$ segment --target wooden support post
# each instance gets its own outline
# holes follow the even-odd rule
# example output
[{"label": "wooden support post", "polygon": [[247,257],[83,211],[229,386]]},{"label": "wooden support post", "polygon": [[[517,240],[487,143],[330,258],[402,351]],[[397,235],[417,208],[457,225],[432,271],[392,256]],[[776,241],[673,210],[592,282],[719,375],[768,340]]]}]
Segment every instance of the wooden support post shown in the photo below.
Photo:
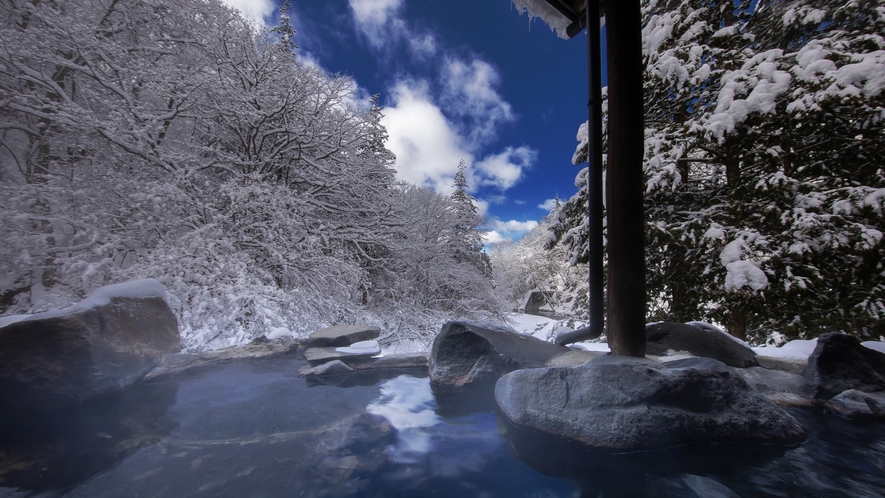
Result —
[{"label": "wooden support post", "polygon": [[643,193],[642,172],[644,149],[643,82],[640,0],[621,0],[606,3],[608,74],[608,159],[606,183],[608,246],[608,343],[614,355],[644,357],[646,350],[645,321],[646,309]]}]

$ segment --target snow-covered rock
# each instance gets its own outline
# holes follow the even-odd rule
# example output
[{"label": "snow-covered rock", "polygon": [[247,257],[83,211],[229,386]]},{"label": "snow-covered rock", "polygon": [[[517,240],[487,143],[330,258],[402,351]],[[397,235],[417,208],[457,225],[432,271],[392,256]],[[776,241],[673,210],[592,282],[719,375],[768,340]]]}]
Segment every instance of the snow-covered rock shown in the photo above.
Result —
[{"label": "snow-covered rock", "polygon": [[122,389],[139,380],[159,363],[163,355],[180,351],[180,339],[176,317],[165,301],[165,288],[155,280],[140,280],[100,288],[79,303],[68,308],[33,315],[0,328],[0,384],[9,387],[2,390],[2,404],[48,400],[82,400]]},{"label": "snow-covered rock", "polygon": [[438,387],[447,388],[458,388],[470,385],[491,387],[500,376],[517,369],[542,367],[552,358],[570,350],[566,348],[543,341],[531,336],[518,334],[510,328],[500,327],[491,324],[457,321],[446,323],[435,338],[431,352],[429,372],[431,382]]},{"label": "snow-covered rock", "polygon": [[885,354],[862,346],[858,339],[850,335],[838,333],[829,333],[820,336],[813,354],[809,357],[805,377],[812,395],[818,399],[830,399],[847,390],[856,390],[866,392],[878,392],[885,391]]},{"label": "snow-covered rock", "polygon": [[380,336],[380,327],[361,325],[335,325],[315,332],[308,337],[307,344],[308,347],[346,347],[358,342],[374,340]]},{"label": "snow-covered rock", "polygon": [[660,322],[646,326],[647,348],[647,355],[664,356],[678,354],[687,352],[692,355],[717,359],[730,366],[743,368],[757,365],[754,352],[744,343],[732,337],[728,334],[710,324],[699,322],[684,324],[668,322]]},{"label": "snow-covered rock", "polygon": [[563,438],[600,450],[615,452],[660,449],[698,442],[756,443],[794,444],[805,440],[806,431],[796,420],[751,388],[730,368],[723,363],[709,358],[694,358],[672,362],[666,365],[644,358],[600,356],[586,365],[577,367],[518,370],[502,376],[496,385],[495,396],[499,409],[509,422],[519,427]]}]

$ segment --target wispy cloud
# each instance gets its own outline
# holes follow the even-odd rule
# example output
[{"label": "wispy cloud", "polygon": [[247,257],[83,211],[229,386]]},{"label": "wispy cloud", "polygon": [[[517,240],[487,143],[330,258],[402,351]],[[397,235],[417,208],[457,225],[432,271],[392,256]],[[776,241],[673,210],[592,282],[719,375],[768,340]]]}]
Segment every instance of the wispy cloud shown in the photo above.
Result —
[{"label": "wispy cloud", "polygon": [[469,130],[467,134],[470,141],[478,146],[494,139],[499,125],[514,121],[515,117],[510,104],[504,100],[497,90],[500,83],[500,76],[494,67],[486,61],[477,58],[467,61],[457,58],[450,57],[444,65],[441,77],[443,88],[441,99],[448,110],[466,120],[465,127]]}]

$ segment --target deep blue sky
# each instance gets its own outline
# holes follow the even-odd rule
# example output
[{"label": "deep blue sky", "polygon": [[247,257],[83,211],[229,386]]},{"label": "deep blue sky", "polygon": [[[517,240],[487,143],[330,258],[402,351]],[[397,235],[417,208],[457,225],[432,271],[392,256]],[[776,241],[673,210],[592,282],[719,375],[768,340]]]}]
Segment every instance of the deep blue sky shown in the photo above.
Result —
[{"label": "deep blue sky", "polygon": [[[518,238],[548,211],[538,206],[555,197],[567,198],[575,193],[574,178],[579,169],[569,162],[576,145],[575,133],[587,114],[586,36],[582,34],[571,40],[560,40],[541,20],[520,15],[508,0],[290,0],[299,56],[332,72],[353,77],[362,98],[379,93],[390,138],[387,146],[397,154],[398,177],[448,193],[460,159],[467,161],[472,192],[486,215],[492,238]],[[278,16],[269,0],[227,0],[254,18],[263,16],[266,23],[275,24]]]}]

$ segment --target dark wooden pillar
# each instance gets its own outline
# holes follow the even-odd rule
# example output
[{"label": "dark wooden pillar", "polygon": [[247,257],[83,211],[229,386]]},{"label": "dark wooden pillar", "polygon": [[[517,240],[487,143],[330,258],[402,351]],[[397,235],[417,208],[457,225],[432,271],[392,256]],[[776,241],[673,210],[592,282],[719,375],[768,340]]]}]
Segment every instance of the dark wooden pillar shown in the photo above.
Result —
[{"label": "dark wooden pillar", "polygon": [[607,49],[608,61],[608,158],[606,182],[608,245],[608,341],[614,355],[643,357],[646,350],[645,325],[646,308],[643,194],[642,170],[644,150],[643,89],[643,72],[641,50],[641,23],[640,0],[621,0],[606,2]]}]

